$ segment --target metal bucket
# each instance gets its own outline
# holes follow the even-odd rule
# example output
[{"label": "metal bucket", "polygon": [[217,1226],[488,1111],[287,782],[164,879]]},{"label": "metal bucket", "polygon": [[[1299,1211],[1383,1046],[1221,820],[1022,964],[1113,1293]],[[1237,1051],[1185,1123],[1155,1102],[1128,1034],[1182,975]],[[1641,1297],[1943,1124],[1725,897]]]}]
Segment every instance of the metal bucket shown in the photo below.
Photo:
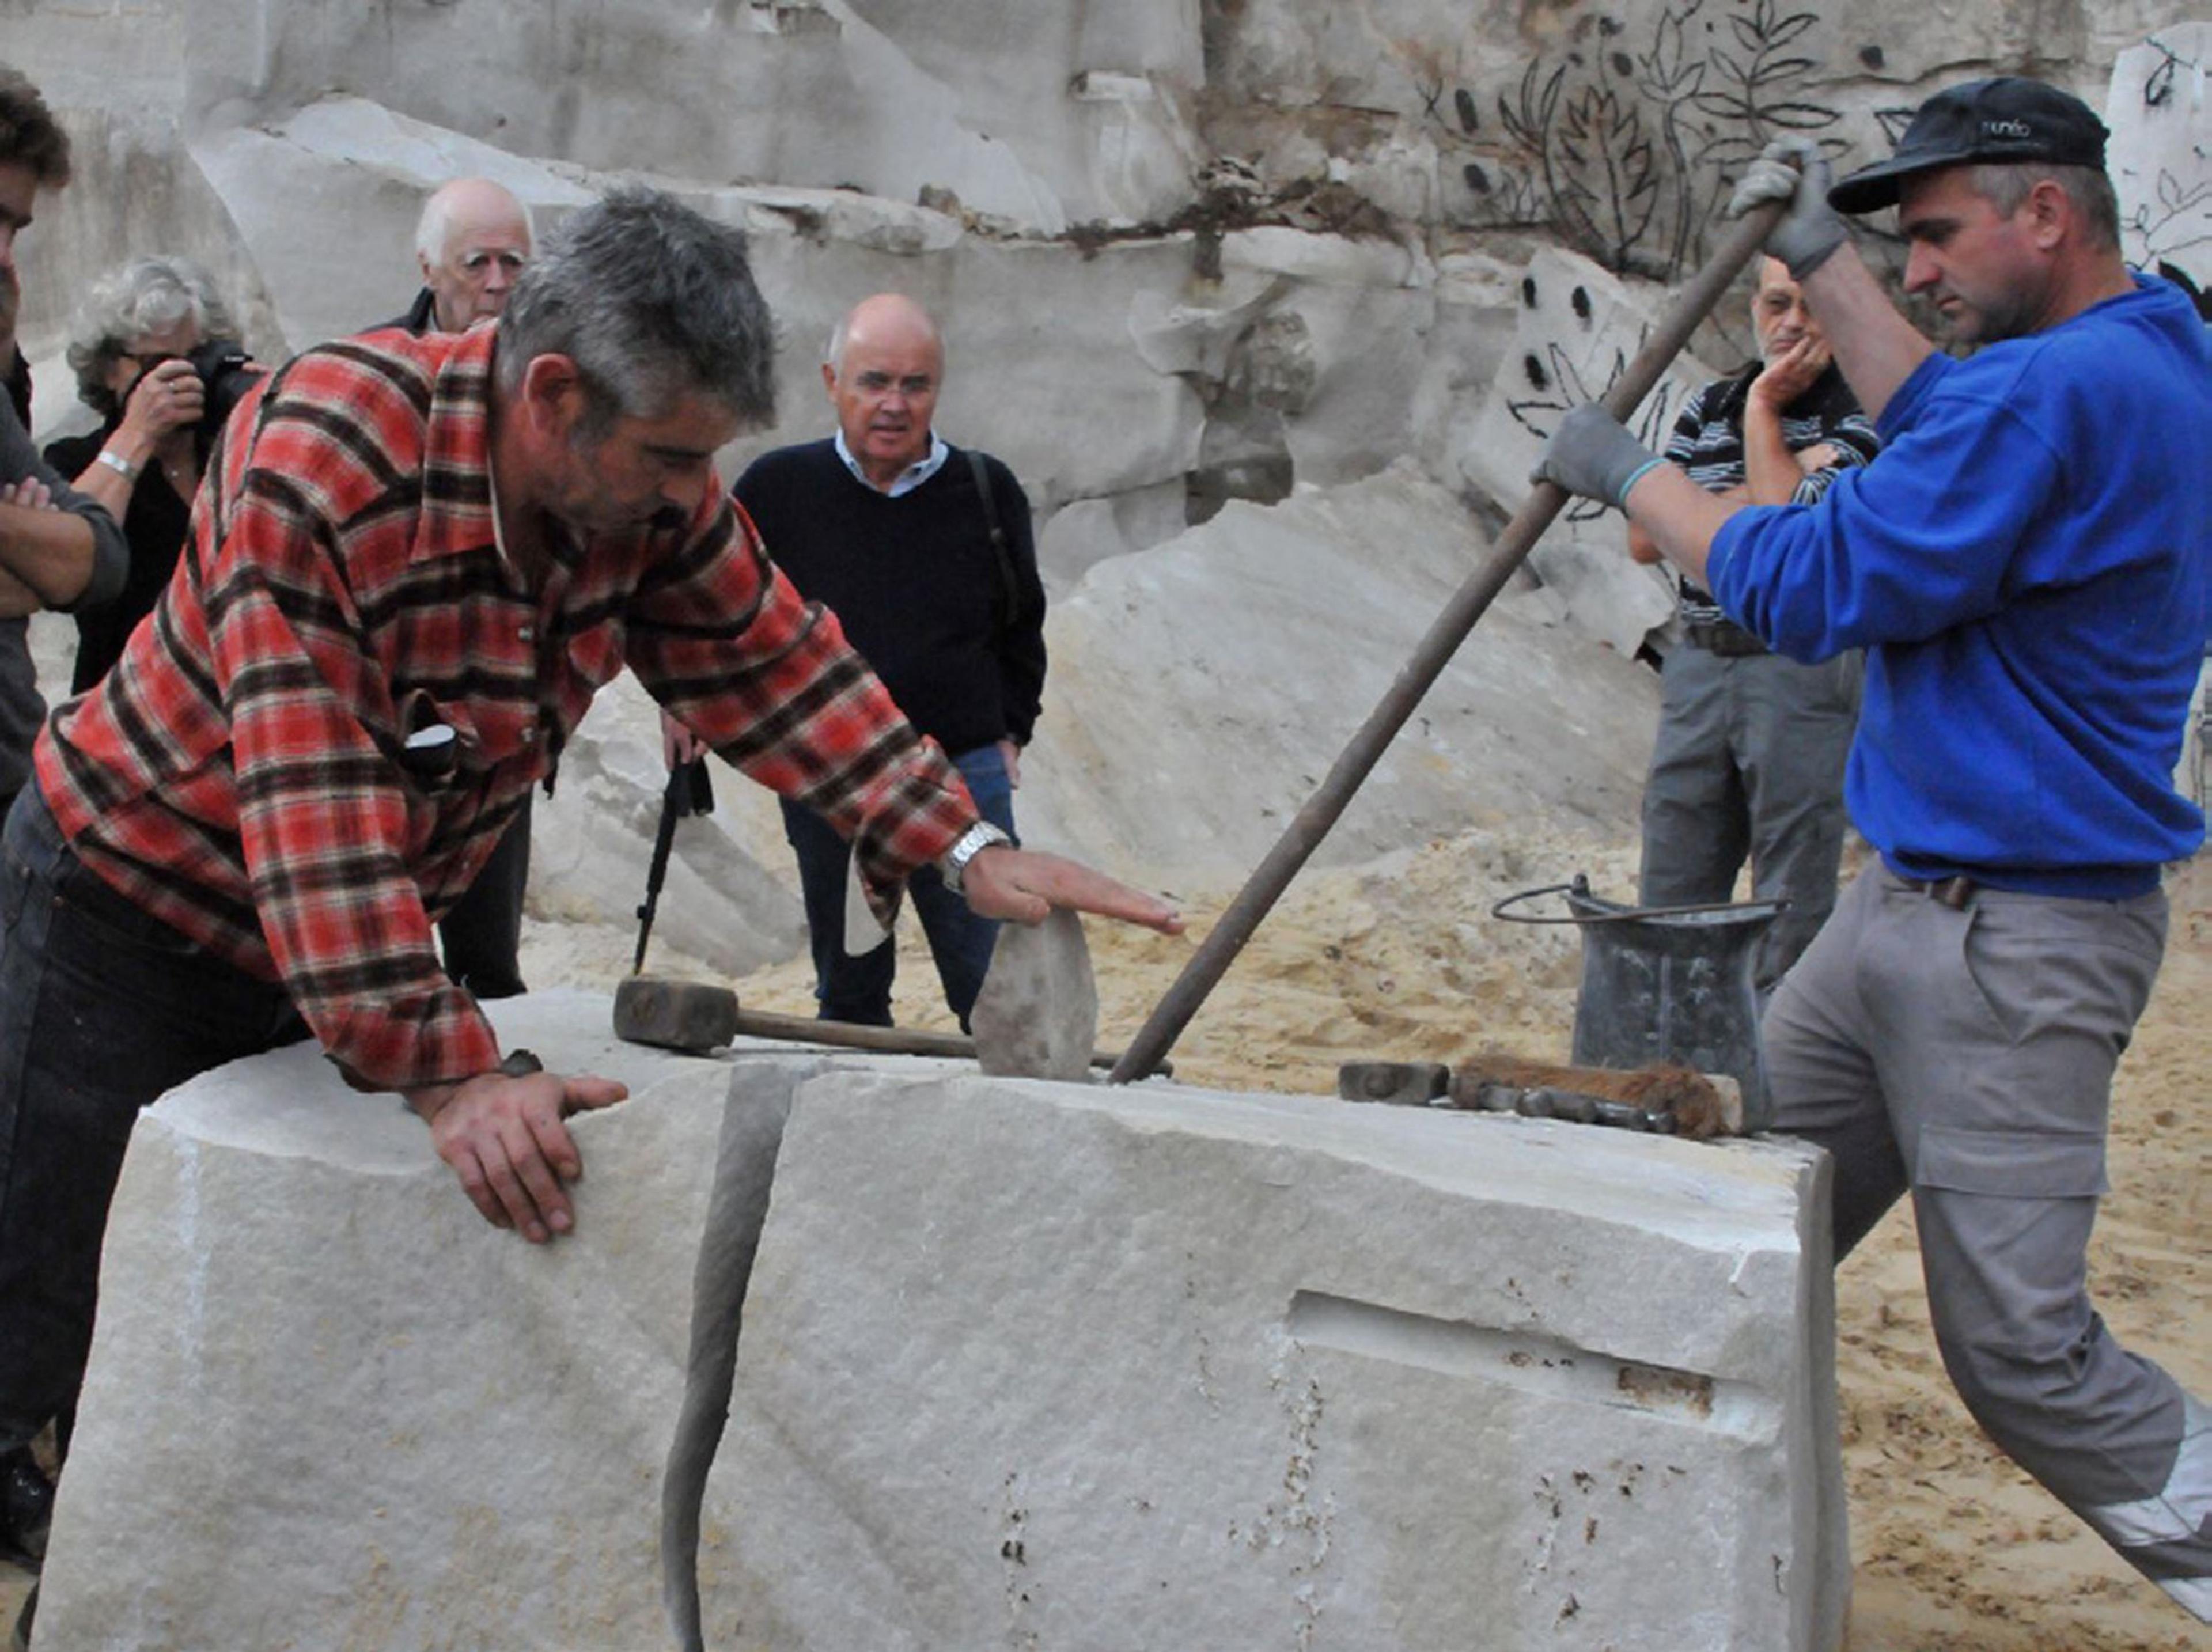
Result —
[{"label": "metal bucket", "polygon": [[[1571,1059],[1577,1065],[1630,1071],[1666,1061],[1735,1078],[1741,1089],[1747,1132],[1771,1127],[1772,1106],[1759,1035],[1759,1006],[1752,974],[1759,941],[1786,902],[1778,901],[1688,907],[1634,908],[1591,895],[1584,876],[1571,883],[1525,891],[1498,903],[1492,914],[1514,922],[1574,922],[1580,931],[1583,957]],[[1569,916],[1537,919],[1508,911],[1517,903],[1554,893],[1565,897]]]}]

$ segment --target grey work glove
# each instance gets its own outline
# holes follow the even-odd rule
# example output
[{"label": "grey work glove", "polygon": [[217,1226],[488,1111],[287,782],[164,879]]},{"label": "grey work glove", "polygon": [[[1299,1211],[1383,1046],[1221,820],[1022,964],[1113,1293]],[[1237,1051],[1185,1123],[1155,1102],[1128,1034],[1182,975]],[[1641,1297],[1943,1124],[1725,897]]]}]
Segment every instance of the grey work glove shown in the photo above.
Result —
[{"label": "grey work glove", "polygon": [[1623,507],[1627,492],[1644,473],[1664,462],[1634,437],[1599,404],[1590,403],[1571,408],[1547,443],[1531,476],[1531,482],[1549,481],[1570,493]]},{"label": "grey work glove", "polygon": [[1831,165],[1816,143],[1799,134],[1771,141],[1739,181],[1727,207],[1728,216],[1739,217],[1767,201],[1784,200],[1790,204],[1765,239],[1765,252],[1785,263],[1793,279],[1802,281],[1850,237],[1846,225],[1826,199],[1831,184]]}]

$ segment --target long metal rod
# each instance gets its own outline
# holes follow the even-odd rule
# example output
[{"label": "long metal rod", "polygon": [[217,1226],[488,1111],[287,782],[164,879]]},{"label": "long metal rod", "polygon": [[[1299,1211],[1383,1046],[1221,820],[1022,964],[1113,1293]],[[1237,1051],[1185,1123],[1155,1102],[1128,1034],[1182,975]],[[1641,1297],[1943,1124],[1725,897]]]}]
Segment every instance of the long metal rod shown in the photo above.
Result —
[{"label": "long metal rod", "polygon": [[[1109,1082],[1126,1083],[1152,1072],[1304,863],[1324,839],[1372,768],[1510,576],[1569,500],[1555,484],[1539,482],[1479,566],[1449,601],[1383,697],[1172,984],[1109,1073]],[[1626,423],[1765,239],[1784,207],[1777,202],[1747,215],[1685,288],[1677,303],[1603,398],[1606,409]]]}]

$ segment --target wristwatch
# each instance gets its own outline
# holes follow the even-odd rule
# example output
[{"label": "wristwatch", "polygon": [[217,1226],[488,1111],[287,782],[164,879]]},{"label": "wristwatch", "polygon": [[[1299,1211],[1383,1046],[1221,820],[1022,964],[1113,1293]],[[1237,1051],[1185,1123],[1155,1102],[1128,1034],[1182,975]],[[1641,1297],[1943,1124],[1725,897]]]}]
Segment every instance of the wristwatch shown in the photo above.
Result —
[{"label": "wristwatch", "polygon": [[965,870],[976,854],[988,847],[1012,843],[1008,834],[988,822],[979,821],[970,827],[936,863],[945,887],[955,894],[962,893]]}]

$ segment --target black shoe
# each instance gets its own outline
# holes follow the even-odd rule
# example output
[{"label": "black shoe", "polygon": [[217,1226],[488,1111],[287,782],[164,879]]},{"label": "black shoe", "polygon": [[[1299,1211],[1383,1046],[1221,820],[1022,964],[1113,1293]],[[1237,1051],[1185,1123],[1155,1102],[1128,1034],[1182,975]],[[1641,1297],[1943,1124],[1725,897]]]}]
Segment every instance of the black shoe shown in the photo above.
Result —
[{"label": "black shoe", "polygon": [[12,1631],[10,1645],[11,1652],[29,1652],[30,1637],[33,1624],[39,1586],[34,1582],[25,1601]]},{"label": "black shoe", "polygon": [[46,1549],[55,1489],[38,1467],[28,1447],[20,1447],[0,1456],[0,1558],[36,1572],[40,1570]]}]

